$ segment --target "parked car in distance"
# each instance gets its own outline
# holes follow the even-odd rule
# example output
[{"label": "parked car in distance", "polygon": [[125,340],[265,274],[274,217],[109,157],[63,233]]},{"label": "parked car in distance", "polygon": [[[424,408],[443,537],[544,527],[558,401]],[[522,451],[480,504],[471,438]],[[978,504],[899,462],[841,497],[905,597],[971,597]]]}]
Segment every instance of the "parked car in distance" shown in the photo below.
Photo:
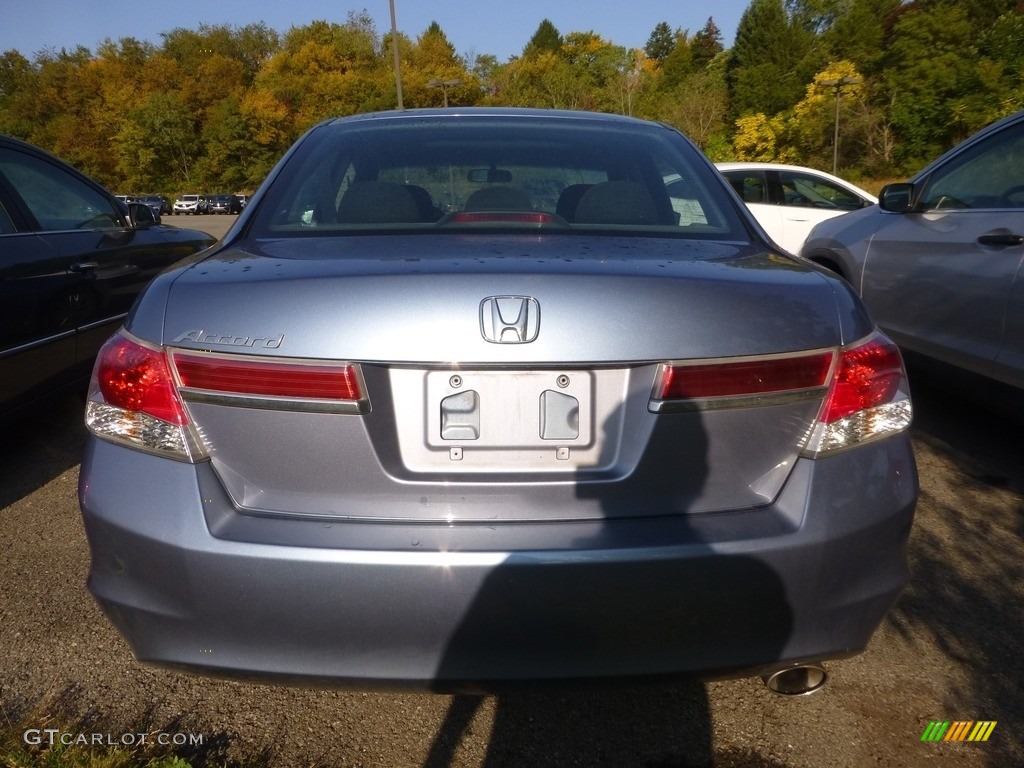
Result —
[{"label": "parked car in distance", "polygon": [[236,196],[227,194],[220,194],[218,195],[212,195],[209,199],[209,213],[214,214],[237,214],[241,212],[242,208],[241,203]]},{"label": "parked car in distance", "polygon": [[200,209],[200,195],[196,194],[183,194],[174,202],[172,214],[195,215],[203,212]]},{"label": "parked car in distance", "polygon": [[996,405],[1020,406],[1024,397],[1024,242],[1024,110],[991,125],[932,162],[908,183],[892,184],[882,189],[879,206],[816,226],[805,244],[802,255],[839,273],[856,288],[881,328],[921,362],[942,364],[945,381]]},{"label": "parked car in distance", "polygon": [[873,195],[840,178],[818,170],[793,165],[747,162],[717,163],[718,168],[774,241],[790,253],[799,253],[807,235],[813,226],[819,222],[856,210],[874,205],[878,201]]},{"label": "parked car in distance", "polygon": [[215,239],[204,233],[156,225],[151,209],[141,202],[120,203],[112,194],[65,163],[42,150],[10,137],[0,137],[0,420],[14,418],[52,394],[87,383],[96,352],[120,324],[141,290],[163,268],[211,245]]},{"label": "parked car in distance", "polygon": [[172,205],[167,197],[160,195],[144,195],[139,197],[140,201],[145,202],[150,206],[159,217],[166,214],[171,214],[172,210]]},{"label": "parked car in distance", "polygon": [[141,660],[204,673],[319,685],[455,690],[672,676],[766,675],[779,692],[807,692],[824,682],[820,662],[862,650],[908,578],[906,548],[918,487],[908,433],[911,409],[899,351],[874,325],[848,283],[768,243],[722,177],[690,141],[668,126],[614,115],[504,108],[383,112],[329,120],[311,129],[273,170],[252,205],[213,251],[158,276],[98,359],[87,403],[88,447],[81,467],[80,500],[92,557],[88,587]]},{"label": "parked car in distance", "polygon": [[152,195],[140,195],[132,198],[133,201],[142,203],[148,206],[153,212],[155,220],[158,224],[161,220],[164,207],[164,199],[158,196]]}]

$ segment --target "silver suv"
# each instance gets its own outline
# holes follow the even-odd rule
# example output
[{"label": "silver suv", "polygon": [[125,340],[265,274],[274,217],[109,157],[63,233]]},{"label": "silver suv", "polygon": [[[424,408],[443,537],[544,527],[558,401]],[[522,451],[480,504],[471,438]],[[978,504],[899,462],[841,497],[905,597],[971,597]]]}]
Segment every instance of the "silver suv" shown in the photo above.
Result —
[{"label": "silver suv", "polygon": [[200,197],[198,194],[185,194],[178,198],[175,202],[173,206],[172,214],[183,214],[194,215],[200,213],[198,208]]}]

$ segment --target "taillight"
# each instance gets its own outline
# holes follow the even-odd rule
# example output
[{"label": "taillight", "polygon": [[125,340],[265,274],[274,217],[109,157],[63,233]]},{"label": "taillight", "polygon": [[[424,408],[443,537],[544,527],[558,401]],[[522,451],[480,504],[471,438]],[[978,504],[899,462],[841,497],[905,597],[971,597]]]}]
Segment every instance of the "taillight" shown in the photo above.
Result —
[{"label": "taillight", "polygon": [[805,448],[805,454],[817,455],[841,450],[902,431],[909,427],[912,419],[912,409],[905,370],[898,347],[881,333],[875,333],[859,344],[841,349],[826,398]]},{"label": "taillight", "polygon": [[860,346],[842,350],[820,420],[826,423],[833,423],[862,411],[877,407],[893,400],[904,382],[904,368],[898,348],[884,337],[876,336]]},{"label": "taillight", "polygon": [[691,362],[667,363],[661,366],[651,397],[650,410],[662,413],[768,406],[803,401],[819,401],[821,405],[803,448],[804,454],[815,456],[849,447],[906,429],[910,423],[912,413],[905,371],[898,348],[882,334],[876,333],[860,343],[836,350],[820,350],[796,354]]},{"label": "taillight", "polygon": [[768,395],[820,388],[825,386],[834,357],[832,350],[794,356],[757,358],[746,360],[688,364],[671,364],[663,366],[655,392],[655,399],[661,401],[708,401],[717,399]]},{"label": "taillight", "polygon": [[233,406],[336,413],[364,413],[370,410],[358,364],[261,358],[254,356],[169,350],[143,342],[122,330],[103,346],[95,364],[86,415],[87,427],[97,436],[154,453],[190,461],[206,457],[207,450],[198,430],[190,420],[185,402],[219,403]]},{"label": "taillight", "polygon": [[204,450],[189,425],[189,420],[176,386],[166,354],[161,348],[146,344],[121,331],[105,343],[99,352],[94,368],[86,410],[86,426],[97,436],[143,450],[184,460],[194,460],[204,455]]},{"label": "taillight", "polygon": [[333,365],[236,357],[191,354],[178,351],[172,357],[183,388],[246,396],[292,398],[357,402],[364,399],[356,365],[350,364]]},{"label": "taillight", "polygon": [[96,380],[105,402],[128,411],[140,412],[177,425],[187,424],[187,417],[177,393],[165,353],[161,350],[140,344],[122,335],[115,335],[100,349],[95,368]]}]

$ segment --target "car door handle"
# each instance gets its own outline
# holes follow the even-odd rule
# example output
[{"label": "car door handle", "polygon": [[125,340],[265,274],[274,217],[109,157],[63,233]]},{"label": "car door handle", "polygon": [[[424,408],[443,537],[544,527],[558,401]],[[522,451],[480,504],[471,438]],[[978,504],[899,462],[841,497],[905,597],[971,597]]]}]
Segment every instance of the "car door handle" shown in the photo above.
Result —
[{"label": "car door handle", "polygon": [[1009,233],[1003,234],[988,234],[977,237],[977,241],[982,245],[1001,246],[1014,246],[1024,243],[1024,235]]},{"label": "car door handle", "polygon": [[99,266],[99,263],[94,261],[85,261],[72,264],[69,269],[73,272],[79,273],[94,270]]}]

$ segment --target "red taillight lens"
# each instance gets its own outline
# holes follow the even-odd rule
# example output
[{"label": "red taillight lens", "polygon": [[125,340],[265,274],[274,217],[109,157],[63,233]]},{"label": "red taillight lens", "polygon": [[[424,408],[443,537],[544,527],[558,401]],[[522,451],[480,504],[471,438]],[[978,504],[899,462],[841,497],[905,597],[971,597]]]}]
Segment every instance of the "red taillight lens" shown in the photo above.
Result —
[{"label": "red taillight lens", "polygon": [[164,352],[140,344],[119,334],[111,338],[100,350],[96,364],[95,375],[99,389],[106,403],[131,412],[143,413],[178,426],[187,424],[188,420],[176,390],[167,360]]},{"label": "red taillight lens", "polygon": [[831,423],[857,413],[892,401],[898,392],[904,376],[902,360],[896,345],[886,339],[875,336],[860,346],[842,350],[833,379],[832,385],[820,419],[823,423]]},{"label": "red taillight lens", "polygon": [[542,212],[459,212],[452,215],[450,221],[456,223],[507,223],[530,224],[549,224],[555,222],[555,218],[550,214]]},{"label": "red taillight lens", "polygon": [[175,352],[174,363],[183,387],[202,390],[242,395],[345,401],[359,401],[363,398],[356,366],[349,364],[335,366],[277,361],[265,361],[248,358],[235,360],[226,358]]},{"label": "red taillight lens", "polygon": [[655,399],[661,400],[700,399],[764,394],[816,388],[825,386],[834,355],[831,351],[800,356],[690,365],[666,365],[663,369]]}]

